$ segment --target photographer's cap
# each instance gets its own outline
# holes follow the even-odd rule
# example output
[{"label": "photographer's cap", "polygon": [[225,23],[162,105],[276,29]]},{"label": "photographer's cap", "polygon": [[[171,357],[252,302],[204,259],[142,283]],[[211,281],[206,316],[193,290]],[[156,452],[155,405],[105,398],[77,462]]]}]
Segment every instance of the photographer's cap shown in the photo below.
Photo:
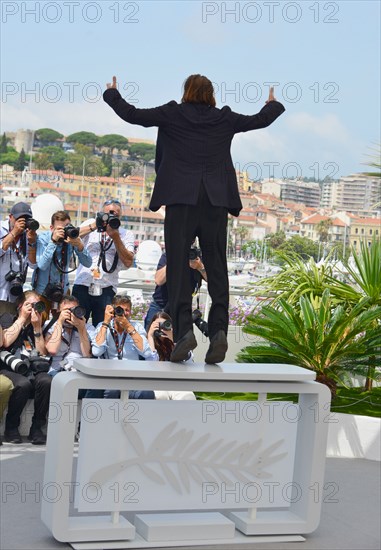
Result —
[{"label": "photographer's cap", "polygon": [[19,202],[13,206],[10,212],[10,214],[14,216],[15,219],[26,216],[32,218],[33,216],[31,208],[27,203],[23,202]]}]

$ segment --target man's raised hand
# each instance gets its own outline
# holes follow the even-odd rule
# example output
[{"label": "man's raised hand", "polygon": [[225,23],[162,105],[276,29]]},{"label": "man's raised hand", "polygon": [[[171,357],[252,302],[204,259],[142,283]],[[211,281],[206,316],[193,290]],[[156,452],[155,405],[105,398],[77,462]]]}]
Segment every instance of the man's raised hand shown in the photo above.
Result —
[{"label": "man's raised hand", "polygon": [[274,87],[270,87],[268,101],[267,99],[266,104],[272,101],[276,101],[275,97],[274,96]]},{"label": "man's raised hand", "polygon": [[107,83],[107,89],[114,88],[116,89],[117,87],[117,83],[116,76],[113,76],[112,83],[113,84]]}]

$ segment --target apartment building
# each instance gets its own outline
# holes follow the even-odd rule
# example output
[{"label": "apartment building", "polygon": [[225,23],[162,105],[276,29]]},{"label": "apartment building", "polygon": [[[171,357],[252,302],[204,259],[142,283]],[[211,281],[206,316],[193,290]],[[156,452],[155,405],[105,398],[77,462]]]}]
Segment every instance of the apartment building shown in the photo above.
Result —
[{"label": "apartment building", "polygon": [[323,183],[321,205],[325,208],[329,208],[356,213],[374,213],[376,204],[378,204],[377,210],[381,212],[381,182],[380,178],[373,178],[360,174],[354,174],[349,176],[340,178],[340,181],[328,182]]}]

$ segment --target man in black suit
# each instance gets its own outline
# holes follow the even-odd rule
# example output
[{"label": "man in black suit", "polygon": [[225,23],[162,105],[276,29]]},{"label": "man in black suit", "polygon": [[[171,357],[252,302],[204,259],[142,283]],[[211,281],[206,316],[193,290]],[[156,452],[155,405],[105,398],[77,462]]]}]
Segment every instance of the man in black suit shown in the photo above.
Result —
[{"label": "man in black suit", "polygon": [[258,114],[249,116],[235,113],[227,106],[216,109],[213,86],[209,79],[200,75],[192,75],[185,81],[183,98],[180,104],[174,101],[158,107],[149,109],[138,109],[124,100],[117,89],[116,76],[103,95],[105,102],[126,122],[146,127],[159,126],[155,162],[156,180],[149,208],[156,212],[162,205],[166,205],[165,232],[165,243],[167,255],[167,279],[170,309],[174,327],[174,339],[177,343],[171,355],[171,361],[177,362],[186,359],[190,350],[197,346],[192,327],[192,291],[189,279],[189,250],[192,242],[197,235],[203,254],[203,260],[208,279],[208,289],[212,302],[208,318],[210,345],[205,359],[206,363],[218,363],[225,358],[227,343],[229,292],[226,255],[227,221],[228,212],[237,217],[242,208],[235,171],[230,152],[231,141],[236,133],[267,127],[285,110],[282,104],[276,101],[271,87],[268,101]]}]

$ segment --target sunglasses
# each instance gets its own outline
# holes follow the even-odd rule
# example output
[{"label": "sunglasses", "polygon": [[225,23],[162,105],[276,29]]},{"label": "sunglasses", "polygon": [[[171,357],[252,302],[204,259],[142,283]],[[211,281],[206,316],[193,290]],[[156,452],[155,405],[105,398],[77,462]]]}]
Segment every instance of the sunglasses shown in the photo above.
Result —
[{"label": "sunglasses", "polygon": [[104,205],[102,206],[107,206],[112,204],[116,204],[120,206],[121,206],[121,202],[120,201],[115,199],[110,199],[112,200],[108,200],[102,204]]}]

